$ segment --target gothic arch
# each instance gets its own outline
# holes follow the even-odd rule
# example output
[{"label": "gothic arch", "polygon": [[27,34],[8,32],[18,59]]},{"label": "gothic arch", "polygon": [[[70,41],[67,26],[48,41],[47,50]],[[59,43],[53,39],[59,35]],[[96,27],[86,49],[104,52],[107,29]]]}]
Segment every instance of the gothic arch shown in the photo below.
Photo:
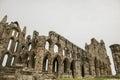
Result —
[{"label": "gothic arch", "polygon": [[17,52],[18,47],[19,43],[18,39],[15,43],[14,50],[14,52]]},{"label": "gothic arch", "polygon": [[11,37],[8,42],[7,49],[7,50],[11,50],[11,47],[14,41],[14,39],[15,38]]},{"label": "gothic arch", "polygon": [[61,66],[61,57],[58,55],[53,58],[52,67],[52,72],[57,74],[56,75],[56,76],[60,75],[58,73],[60,72]]},{"label": "gothic arch", "polygon": [[59,47],[56,43],[54,46],[54,53],[58,53],[59,51]]},{"label": "gothic arch", "polygon": [[50,45],[49,41],[46,41],[45,45],[45,49],[49,50],[50,46]]},{"label": "gothic arch", "polygon": [[62,56],[66,56],[66,51],[64,47],[62,51]]},{"label": "gothic arch", "polygon": [[14,36],[17,37],[19,36],[20,29],[17,27],[19,26],[15,24],[15,23],[12,24],[17,26],[12,27],[11,30],[11,36],[14,37]]},{"label": "gothic arch", "polygon": [[75,61],[74,60],[71,62],[70,69],[72,73],[72,77],[75,78]]},{"label": "gothic arch", "polygon": [[57,53],[62,52],[61,45],[62,44],[56,43],[54,45],[54,53]]},{"label": "gothic arch", "polygon": [[[54,44],[51,39],[47,39],[45,45],[45,49],[49,50],[53,50],[54,48]],[[47,43],[47,44],[46,45],[46,43]]]},{"label": "gothic arch", "polygon": [[8,51],[4,53],[3,56],[2,61],[2,65],[3,67],[10,66],[10,63],[9,63],[11,60],[10,55],[11,57],[11,53]]},{"label": "gothic arch", "polygon": [[65,58],[62,63],[62,69],[63,73],[67,73],[68,68],[70,68],[70,62],[68,58]]},{"label": "gothic arch", "polygon": [[3,59],[2,66],[5,67],[7,63],[8,58],[8,54],[5,54]]},{"label": "gothic arch", "polygon": [[15,56],[12,56],[11,65],[12,67],[13,65],[15,60]]},{"label": "gothic arch", "polygon": [[81,66],[81,73],[82,77],[85,77],[85,65],[83,63]]},{"label": "gothic arch", "polygon": [[47,72],[46,71],[48,72],[49,66],[51,65],[49,65],[51,62],[51,57],[50,53],[48,53],[44,56],[43,61],[43,72]]},{"label": "gothic arch", "polygon": [[32,44],[30,42],[28,45],[28,51],[31,51],[32,47]]}]

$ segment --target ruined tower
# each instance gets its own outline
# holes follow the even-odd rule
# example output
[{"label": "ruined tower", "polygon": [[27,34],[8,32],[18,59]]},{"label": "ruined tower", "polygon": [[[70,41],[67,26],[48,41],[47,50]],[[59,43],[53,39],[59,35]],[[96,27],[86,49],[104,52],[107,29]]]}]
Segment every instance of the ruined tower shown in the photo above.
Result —
[{"label": "ruined tower", "polygon": [[119,44],[115,44],[110,46],[112,53],[114,64],[116,72],[116,75],[115,76],[120,78],[120,45]]}]

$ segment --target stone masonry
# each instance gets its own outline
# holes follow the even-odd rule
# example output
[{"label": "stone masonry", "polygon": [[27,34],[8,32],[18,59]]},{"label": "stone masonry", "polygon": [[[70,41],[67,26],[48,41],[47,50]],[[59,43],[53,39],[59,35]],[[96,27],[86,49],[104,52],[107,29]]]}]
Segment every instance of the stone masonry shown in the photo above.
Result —
[{"label": "stone masonry", "polygon": [[108,56],[107,55],[104,41],[102,39],[99,43],[95,38],[91,39],[91,44],[88,45],[86,42],[85,46],[85,50],[82,49],[68,40],[62,36],[53,31],[49,32],[48,36],[42,36],[36,31],[34,31],[32,36],[30,35],[26,35],[26,27],[24,27],[21,31],[20,25],[16,22],[7,23],[7,16],[5,16],[0,23],[0,80],[55,80],[58,78],[83,78],[100,77],[111,76],[111,70],[110,66],[111,64]]},{"label": "stone masonry", "polygon": [[114,64],[116,72],[116,73],[115,77],[119,77],[120,79],[120,45],[119,44],[115,44],[110,46],[112,53]]}]

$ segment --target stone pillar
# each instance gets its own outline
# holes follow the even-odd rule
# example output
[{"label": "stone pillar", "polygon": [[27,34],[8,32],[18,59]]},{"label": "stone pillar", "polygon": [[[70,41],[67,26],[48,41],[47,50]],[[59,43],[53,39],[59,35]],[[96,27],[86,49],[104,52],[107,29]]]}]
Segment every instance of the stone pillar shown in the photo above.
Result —
[{"label": "stone pillar", "polygon": [[94,78],[96,75],[95,76],[95,71],[94,60],[90,60],[90,63],[91,73]]},{"label": "stone pillar", "polygon": [[[45,51],[45,43],[46,39],[45,41],[45,36],[40,36],[38,37],[37,35],[36,38],[32,41],[36,42],[35,45],[36,43],[35,48],[36,48],[35,52],[36,50],[36,55],[35,68],[36,72],[42,73],[43,66],[43,62]],[[34,44],[34,43],[33,42],[33,44]]]},{"label": "stone pillar", "polygon": [[87,63],[84,65],[85,69],[85,77],[88,78],[89,76],[89,64]]},{"label": "stone pillar", "polygon": [[37,72],[42,73],[43,61],[43,57],[44,51],[41,47],[39,48],[38,49],[36,55],[35,70],[35,71],[39,71]]},{"label": "stone pillar", "polygon": [[48,73],[52,73],[52,60],[49,60],[48,65]]},{"label": "stone pillar", "polygon": [[105,63],[104,71],[104,75],[107,76],[107,65]]},{"label": "stone pillar", "polygon": [[62,64],[60,63],[62,62],[58,63],[58,69],[57,76],[59,79],[61,75],[60,75],[62,72],[61,68],[62,70]]},{"label": "stone pillar", "polygon": [[74,72],[75,74],[75,78],[82,78],[81,73],[80,61],[79,60],[75,60],[75,72]]},{"label": "stone pillar", "polygon": [[99,62],[96,66],[97,66],[96,69],[97,74],[96,77],[100,77],[100,69],[98,64],[99,64]]},{"label": "stone pillar", "polygon": [[102,64],[101,69],[101,76],[104,76],[104,66]]},{"label": "stone pillar", "polygon": [[117,74],[115,75],[118,77],[120,77],[120,56],[117,57],[118,59],[116,62],[117,69],[116,70]]},{"label": "stone pillar", "polygon": [[54,52],[54,44],[53,43],[49,45],[50,47],[50,49],[48,49],[52,52]]}]

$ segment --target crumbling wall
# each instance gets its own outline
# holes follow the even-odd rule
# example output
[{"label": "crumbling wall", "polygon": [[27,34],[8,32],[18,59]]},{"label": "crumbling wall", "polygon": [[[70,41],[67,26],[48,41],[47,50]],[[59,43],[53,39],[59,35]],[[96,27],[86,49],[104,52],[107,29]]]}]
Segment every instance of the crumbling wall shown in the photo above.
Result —
[{"label": "crumbling wall", "polygon": [[[23,28],[23,30],[21,30],[19,25],[18,22],[11,22],[9,25],[7,22],[7,17],[6,15],[0,23],[0,70],[1,70],[0,74],[9,75],[12,73],[13,77],[14,76],[18,74],[19,80],[23,79],[36,80],[42,79],[40,80],[47,79],[66,78],[80,78],[87,77],[106,76],[111,75],[110,71],[110,64],[108,56],[107,56],[104,42],[102,40],[100,43],[94,39],[92,39],[91,43],[92,44],[88,45],[86,43],[85,50],[82,49],[71,42],[62,36],[53,31],[50,31],[48,35],[49,36],[45,36],[39,35],[40,34],[36,31],[34,31],[32,37],[31,35],[27,35],[26,37],[26,27]],[[17,72],[17,70],[19,71],[21,72]],[[30,72],[31,74],[28,73]]]}]

